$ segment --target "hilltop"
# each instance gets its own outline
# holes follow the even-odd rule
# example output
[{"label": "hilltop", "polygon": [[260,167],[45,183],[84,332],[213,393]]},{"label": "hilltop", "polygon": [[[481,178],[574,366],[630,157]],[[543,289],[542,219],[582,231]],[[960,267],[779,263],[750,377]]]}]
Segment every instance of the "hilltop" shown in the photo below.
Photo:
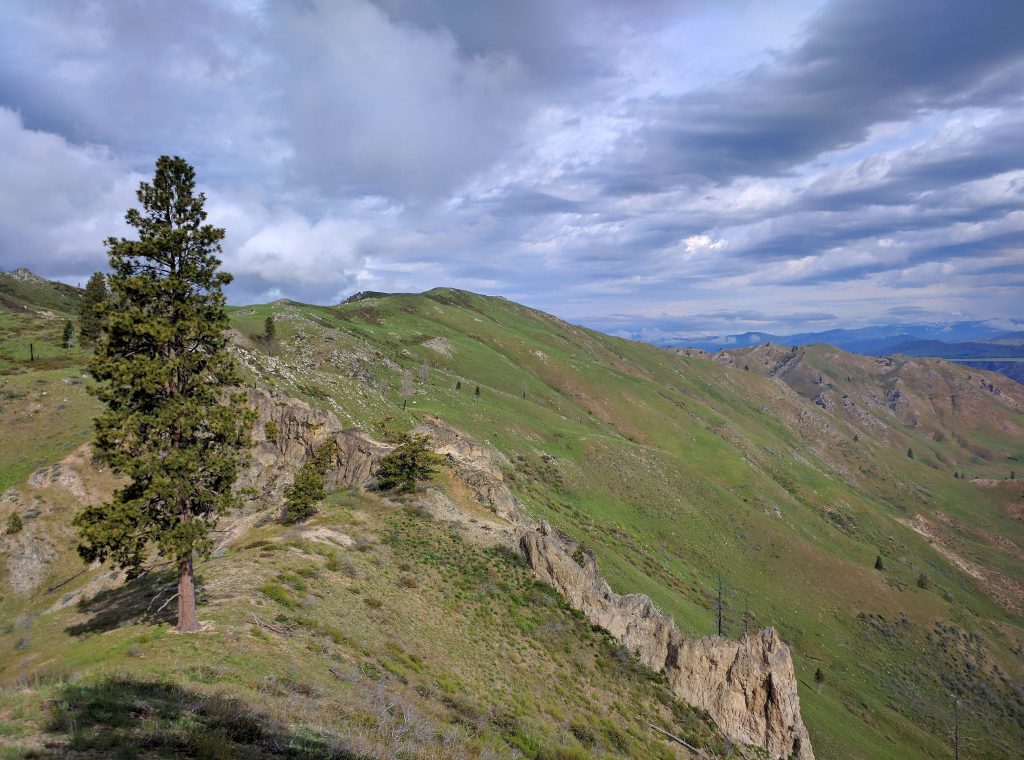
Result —
[{"label": "hilltop", "polygon": [[[305,402],[370,439],[440,419],[485,451],[524,510],[595,560],[616,594],[645,593],[689,637],[714,631],[713,597],[720,573],[726,588],[726,633],[736,638],[747,624],[774,626],[792,649],[801,708],[817,758],[932,757],[947,753],[952,691],[961,695],[964,730],[983,756],[1010,757],[1024,739],[1022,724],[1022,488],[1009,471],[1024,469],[1024,388],[999,376],[939,360],[865,358],[822,346],[689,356],[603,335],[503,299],[441,288],[421,294],[375,294],[329,308],[284,302],[231,309],[236,351],[249,383],[288,403]],[[10,543],[0,614],[13,622],[0,636],[0,649],[11,654],[0,675],[29,724],[2,717],[11,735],[34,741],[50,720],[52,737],[94,702],[112,699],[99,678],[120,671],[143,693],[153,678],[175,685],[157,696],[176,705],[223,686],[312,743],[311,725],[362,737],[359,752],[377,752],[395,711],[430,717],[415,752],[439,751],[444,733],[468,757],[516,749],[529,757],[546,757],[544,747],[610,755],[670,756],[679,749],[644,727],[640,714],[725,756],[728,745],[705,718],[686,711],[658,680],[536,583],[519,558],[478,538],[490,512],[470,513],[463,480],[447,474],[435,490],[460,508],[442,520],[359,489],[339,488],[309,530],[336,537],[330,545],[261,520],[267,506],[253,503],[209,566],[205,617],[216,623],[204,646],[168,634],[146,607],[161,578],[86,602],[98,570],[81,575],[66,522],[74,503],[110,487],[75,451],[87,440],[91,405],[70,356],[68,367],[43,370],[12,361],[1,368],[5,438],[18,435],[19,462],[0,460],[0,475],[16,486],[0,504],[0,521],[15,508],[26,516],[23,538],[41,558],[29,581],[14,589]],[[27,314],[26,330],[47,347],[49,320]],[[260,339],[268,315],[278,324],[274,346]],[[47,698],[72,704],[62,715],[45,715]],[[122,730],[93,722],[90,742]],[[216,713],[190,718],[204,725],[227,720]],[[112,615],[122,603],[135,611],[125,619]],[[168,717],[167,732],[186,730]]]}]

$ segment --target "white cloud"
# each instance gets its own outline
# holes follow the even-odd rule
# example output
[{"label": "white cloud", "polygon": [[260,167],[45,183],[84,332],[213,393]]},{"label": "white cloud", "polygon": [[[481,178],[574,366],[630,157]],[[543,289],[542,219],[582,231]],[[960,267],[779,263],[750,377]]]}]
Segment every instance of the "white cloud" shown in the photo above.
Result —
[{"label": "white cloud", "polygon": [[103,147],[74,145],[54,134],[26,129],[18,113],[0,106],[0,176],[3,187],[3,199],[0,204],[0,262],[7,266],[26,265],[37,268],[42,274],[73,279],[87,275],[103,262],[103,239],[125,232],[123,217],[134,196],[139,177]]}]

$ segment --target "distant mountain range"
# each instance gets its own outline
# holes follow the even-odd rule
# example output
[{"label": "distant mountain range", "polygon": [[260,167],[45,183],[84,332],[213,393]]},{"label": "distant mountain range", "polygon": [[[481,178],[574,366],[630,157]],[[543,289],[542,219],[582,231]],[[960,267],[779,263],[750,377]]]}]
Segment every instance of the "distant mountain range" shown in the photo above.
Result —
[{"label": "distant mountain range", "polygon": [[740,348],[772,343],[788,345],[828,344],[853,352],[871,355],[891,354],[898,346],[926,342],[949,344],[970,342],[1024,345],[1024,319],[993,321],[965,321],[949,323],[903,323],[851,329],[835,329],[826,331],[781,335],[762,332],[746,332],[741,334],[671,338],[660,342],[664,346],[698,348],[712,351],[724,348]]},{"label": "distant mountain range", "polygon": [[1003,374],[1024,383],[1024,319],[993,321],[966,321],[950,323],[908,323],[782,335],[760,332],[746,332],[741,334],[670,339],[658,342],[665,347],[699,348],[710,351],[751,347],[773,343],[789,346],[827,344],[855,353],[878,356],[900,354],[909,356],[945,358]]}]

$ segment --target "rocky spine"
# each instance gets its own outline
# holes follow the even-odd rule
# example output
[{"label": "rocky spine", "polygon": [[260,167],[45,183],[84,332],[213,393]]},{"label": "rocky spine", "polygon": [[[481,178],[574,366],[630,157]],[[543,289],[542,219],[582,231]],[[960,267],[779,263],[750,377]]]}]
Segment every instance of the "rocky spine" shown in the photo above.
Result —
[{"label": "rocky spine", "polygon": [[576,547],[545,523],[522,531],[520,547],[537,576],[554,586],[572,605],[583,612],[591,622],[606,629],[648,667],[664,673],[676,697],[706,711],[729,738],[737,742],[764,748],[772,758],[814,759],[811,742],[801,717],[796,677],[789,648],[773,628],[763,629],[738,641],[717,636],[689,640],[677,631],[673,618],[660,611],[647,596],[638,594],[617,595],[599,574],[594,556],[584,552],[582,565],[573,558]]}]

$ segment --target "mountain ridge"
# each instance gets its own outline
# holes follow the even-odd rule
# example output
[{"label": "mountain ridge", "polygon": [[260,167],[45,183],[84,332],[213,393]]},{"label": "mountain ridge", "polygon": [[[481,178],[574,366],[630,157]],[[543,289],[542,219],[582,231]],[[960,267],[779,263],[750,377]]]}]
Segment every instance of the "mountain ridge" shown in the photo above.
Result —
[{"label": "mountain ridge", "polygon": [[[791,381],[699,354],[677,354],[603,335],[503,299],[441,290],[366,299],[332,307],[282,303],[230,308],[235,349],[248,383],[334,413],[343,426],[379,436],[379,425],[409,429],[437,417],[492,450],[508,486],[532,518],[546,521],[600,559],[603,577],[617,594],[644,593],[690,637],[713,633],[716,574],[725,576],[726,634],[737,635],[746,619],[777,628],[791,649],[804,718],[818,758],[929,757],[945,752],[949,684],[965,687],[961,716],[992,756],[1009,756],[1020,738],[1021,620],[1014,598],[995,594],[1001,576],[1020,583],[1023,504],[1009,470],[1022,468],[1020,390],[999,377],[927,358],[883,367],[880,360],[806,349],[793,364]],[[240,580],[229,559],[280,598],[300,601],[295,570],[279,564],[290,556],[245,545],[289,541],[287,531],[267,523],[227,547],[211,578],[219,595],[200,612],[217,620],[225,635],[249,643],[252,611],[265,624],[299,632],[294,649],[273,650],[321,691],[329,678],[302,654],[307,638],[294,616],[328,608],[354,630],[365,630],[376,614],[367,604],[343,611],[322,583],[309,607],[250,607],[268,596]],[[88,429],[64,425],[68,419],[88,419],[90,405],[71,356],[66,367],[42,370],[20,359],[0,363],[3,430],[17,436],[25,466],[50,467],[64,456],[47,435],[71,451],[88,439]],[[361,573],[358,582],[391,608],[400,559],[371,535],[406,535],[394,546],[410,552],[416,530],[447,546],[480,526],[466,518],[448,534],[451,517],[429,524],[384,507],[372,492],[349,494],[342,488],[301,535],[348,536],[336,550]],[[8,614],[14,603],[40,606],[27,626],[0,633],[0,647],[19,653],[0,679],[15,679],[37,658],[82,663],[90,645],[59,627],[85,623],[96,613],[48,610],[52,597],[41,591],[39,601],[0,600],[0,612]],[[410,630],[425,626],[452,652],[464,648],[453,629],[439,628],[413,594],[401,591],[409,628],[391,612],[389,628],[373,629],[406,652],[420,651]],[[458,555],[431,551],[419,583],[432,600],[448,586],[431,568],[444,567],[464,579]],[[444,692],[444,680],[421,683],[413,667],[375,653],[371,659],[345,644],[329,644],[360,664],[398,668],[409,681]],[[146,621],[110,628],[105,640],[141,647],[163,663],[154,647],[129,642],[161,631]],[[556,746],[559,723],[536,704],[519,728]],[[508,613],[519,643],[545,607],[537,600]],[[467,492],[446,474],[423,498],[463,500]],[[29,512],[37,491],[24,468],[14,482],[19,510]],[[619,716],[613,722],[625,742],[649,742],[650,730]],[[255,694],[246,666],[232,661],[225,677],[244,694]],[[476,700],[486,676],[461,660],[457,665]],[[183,689],[206,688],[194,676],[164,664]],[[44,584],[44,590],[77,572],[71,556]],[[489,595],[485,572],[473,600],[510,601],[509,591]],[[957,384],[957,409],[928,385]],[[278,337],[271,348],[261,338],[266,317],[275,318]],[[608,732],[584,746],[616,754]],[[590,716],[585,702],[565,693],[559,700]],[[50,517],[45,514],[25,520],[34,536]],[[53,320],[25,316],[42,336]],[[866,417],[844,412],[843,392]],[[302,715],[282,709],[289,722],[303,726]],[[614,679],[601,681],[603,690],[626,688]],[[486,731],[517,737],[492,721]],[[453,708],[429,702],[448,721]],[[390,690],[404,688],[390,675],[382,683]],[[70,667],[93,679],[93,665]],[[496,631],[476,617],[481,633]],[[0,476],[12,466],[0,456]],[[553,668],[572,662],[560,654]],[[812,685],[820,669],[825,687]],[[0,520],[13,507],[0,503]],[[254,626],[276,641],[274,630]]]}]

